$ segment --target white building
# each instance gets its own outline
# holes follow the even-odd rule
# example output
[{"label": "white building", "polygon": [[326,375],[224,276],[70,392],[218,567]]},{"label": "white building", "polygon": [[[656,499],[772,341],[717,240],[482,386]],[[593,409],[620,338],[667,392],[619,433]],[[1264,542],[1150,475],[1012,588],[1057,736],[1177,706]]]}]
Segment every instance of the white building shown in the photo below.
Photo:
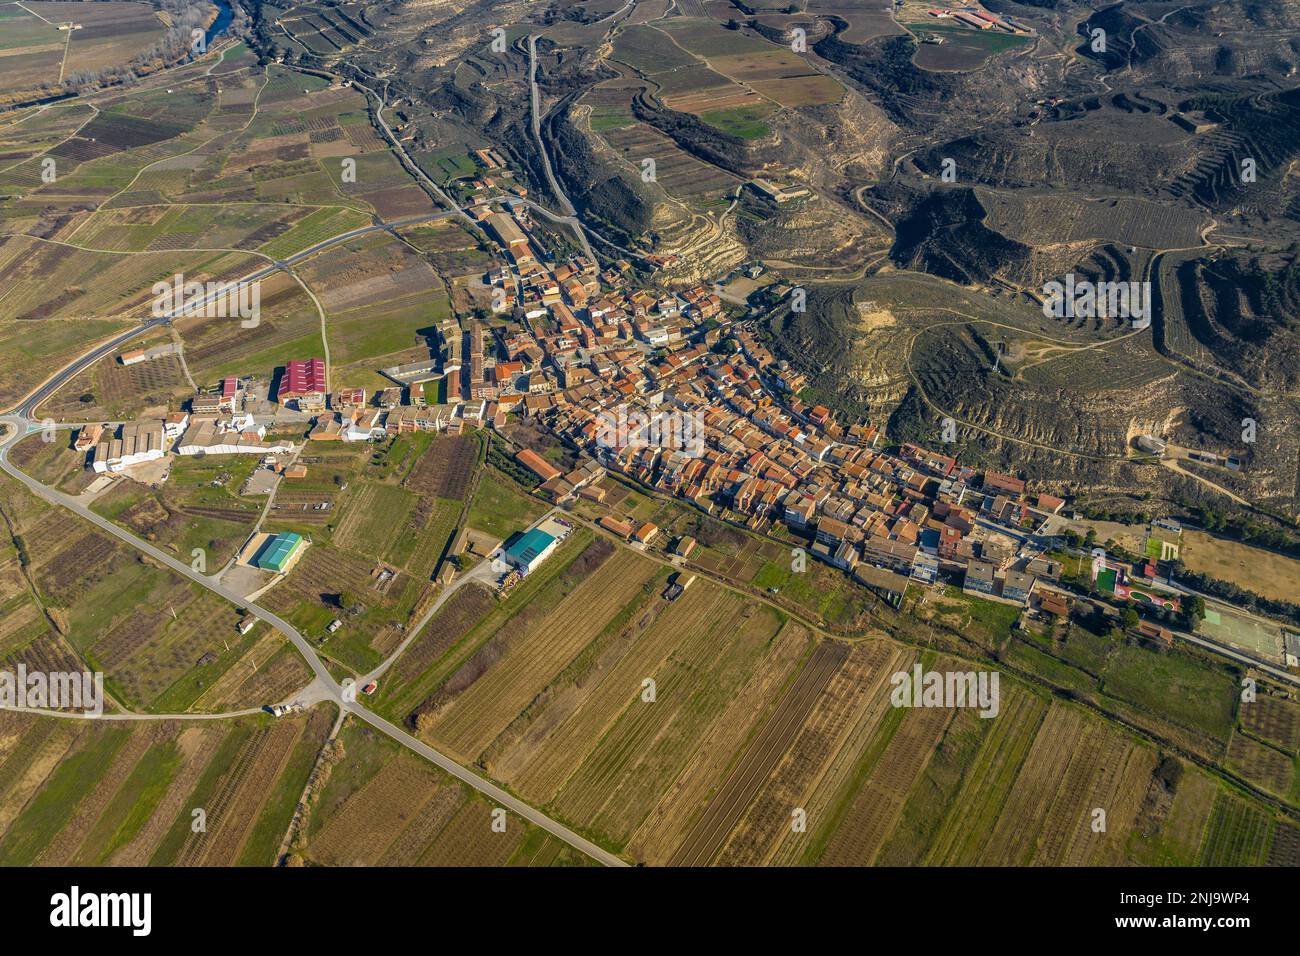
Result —
[{"label": "white building", "polygon": [[117,437],[101,439],[96,446],[92,462],[93,470],[98,473],[118,472],[125,468],[163,457],[166,452],[167,441],[164,420],[158,419],[128,423],[120,426]]},{"label": "white building", "polygon": [[265,429],[246,431],[223,430],[214,419],[194,419],[174,449],[178,455],[212,454],[274,454],[292,452],[294,444],[286,440],[270,442],[262,441]]}]

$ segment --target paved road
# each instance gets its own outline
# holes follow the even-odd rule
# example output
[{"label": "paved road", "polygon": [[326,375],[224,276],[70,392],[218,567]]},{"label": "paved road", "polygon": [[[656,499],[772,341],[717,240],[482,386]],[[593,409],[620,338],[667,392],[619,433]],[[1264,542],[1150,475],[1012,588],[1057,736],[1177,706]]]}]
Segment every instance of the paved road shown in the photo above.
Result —
[{"label": "paved road", "polygon": [[539,88],[536,79],[537,61],[536,36],[530,33],[527,38],[529,58],[529,77],[531,104],[531,129],[543,166],[544,172],[552,193],[560,202],[564,215],[571,217],[576,215],[576,209],[560,186],[553,172],[548,153],[542,140],[540,128],[541,117]]},{"label": "paved road", "polygon": [[488,558],[478,564],[468,572],[460,576],[449,586],[443,589],[413,627],[409,628],[407,635],[393,652],[375,668],[359,680],[362,685],[380,678],[400,656],[424,628],[441,607],[462,587],[473,581],[490,588],[498,574],[492,570],[493,559]]},{"label": "paved road", "polygon": [[119,721],[215,720],[235,718],[263,713],[263,708],[251,708],[235,711],[217,713],[153,714],[125,713],[104,713],[100,714],[72,711],[64,711],[25,707],[17,707],[13,710],[45,716],[78,719],[93,719]]},{"label": "paved road", "polygon": [[9,461],[9,452],[17,441],[29,433],[28,421],[20,416],[0,416],[0,423],[9,427],[11,434],[0,446],[0,468],[25,485],[40,498],[54,505],[68,509],[105,532],[121,540],[177,573],[218,594],[284,633],[303,654],[319,681],[336,692],[341,702],[341,690],[306,639],[289,623],[271,612],[247,600],[232,590],[87,508],[76,499],[44,484],[23,472]]},{"label": "paved road", "polygon": [[[1275,677],[1293,685],[1300,686],[1300,678],[1293,674],[1266,661],[1238,649],[1183,630],[1169,628],[1170,632],[1176,637],[1197,645],[1212,652],[1266,672]],[[1208,606],[1217,605],[1234,614],[1243,614],[1275,627],[1285,626],[1280,622],[1252,614],[1209,595],[1190,589],[1171,580],[1166,580],[1169,587],[1184,594],[1193,594],[1201,596]],[[1078,600],[1081,595],[1058,584],[1054,585],[1043,581],[1042,585],[1073,600]],[[1082,549],[1066,549],[1068,553],[1085,558],[1091,557],[1090,553]],[[1050,518],[1059,518],[1063,527],[1069,523],[1053,514]],[[1007,529],[991,525],[1006,534]]]},{"label": "paved road", "polygon": [[428,746],[418,739],[370,711],[358,708],[351,709],[358,717],[426,758],[447,772],[483,793],[499,805],[534,824],[607,866],[616,867],[629,866],[625,861],[608,852],[505,791]]},{"label": "paved road", "polygon": [[[162,316],[100,344],[61,370],[20,403],[14,413],[0,416],[0,423],[9,433],[0,443],[0,468],[47,502],[69,510],[180,575],[217,594],[279,630],[294,644],[316,676],[311,684],[294,697],[305,706],[331,700],[342,712],[353,713],[508,809],[606,865],[627,865],[616,857],[533,808],[345,696],[343,687],[335,680],[309,641],[290,623],[225,586],[87,508],[75,498],[50,487],[24,473],[9,460],[9,452],[18,441],[42,427],[31,419],[32,411],[80,371],[144,331],[170,320]],[[285,261],[289,263],[356,236],[444,217],[453,213],[445,212],[366,227],[323,241]],[[255,709],[216,715],[103,714],[98,720],[214,719],[258,713]],[[270,266],[240,281],[250,281],[273,272],[280,266]],[[49,716],[95,717],[48,711]]]},{"label": "paved road", "polygon": [[[41,499],[67,509],[182,576],[219,595],[279,630],[295,645],[315,675],[313,682],[293,697],[304,706],[331,700],[343,713],[351,713],[416,752],[504,807],[607,866],[628,866],[626,862],[525,803],[362,706],[335,680],[309,641],[288,622],[228,588],[214,578],[201,573],[85,507],[78,500],[32,478],[9,461],[9,451],[21,439],[42,427],[32,419],[35,409],[82,370],[149,329],[170,322],[178,311],[151,319],[96,346],[60,370],[0,418],[0,427],[9,432],[0,441],[0,469],[26,486]],[[384,99],[361,85],[354,83],[382,104],[376,114],[388,137],[409,170],[429,186],[450,208],[436,213],[387,222],[377,222],[322,241],[248,275],[236,282],[255,282],[334,245],[362,236],[457,215],[473,225],[467,214],[418,168],[382,118]],[[213,715],[161,715],[127,714],[97,715],[98,719],[133,720],[182,719],[215,719],[259,713],[256,709]],[[56,711],[44,711],[51,716],[97,717],[93,715],[71,715]]]},{"label": "paved road", "polygon": [[375,99],[378,105],[374,114],[390,144],[409,173],[419,180],[447,207],[451,214],[457,216],[470,226],[472,231],[477,232],[478,227],[474,220],[461,208],[457,202],[426,174],[423,170],[410,156],[383,116],[383,112],[387,107],[386,97],[382,97],[375,91],[352,79],[353,85]]},{"label": "paved road", "polygon": [[1232,658],[1253,668],[1265,671],[1274,677],[1300,687],[1300,679],[1294,675],[1245,653],[1186,632],[1176,630],[1171,632],[1176,636],[1220,655]]}]

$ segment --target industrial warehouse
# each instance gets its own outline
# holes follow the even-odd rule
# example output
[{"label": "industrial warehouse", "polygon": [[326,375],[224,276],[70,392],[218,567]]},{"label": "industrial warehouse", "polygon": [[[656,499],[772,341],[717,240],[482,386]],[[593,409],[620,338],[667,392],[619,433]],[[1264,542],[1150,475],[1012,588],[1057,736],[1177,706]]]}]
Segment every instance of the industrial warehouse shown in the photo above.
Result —
[{"label": "industrial warehouse", "polygon": [[303,536],[295,532],[259,533],[252,536],[246,544],[237,560],[237,564],[280,575],[287,574],[297,563],[309,543]]}]

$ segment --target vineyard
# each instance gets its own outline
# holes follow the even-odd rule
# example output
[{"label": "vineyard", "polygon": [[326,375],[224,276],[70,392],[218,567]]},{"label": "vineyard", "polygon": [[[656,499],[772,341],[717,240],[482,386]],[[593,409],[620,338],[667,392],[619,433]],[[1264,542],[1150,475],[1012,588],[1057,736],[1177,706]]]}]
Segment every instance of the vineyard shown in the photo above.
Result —
[{"label": "vineyard", "polygon": [[467,494],[479,452],[480,440],[473,435],[458,435],[437,439],[432,442],[403,482],[404,487],[421,495],[463,501]]},{"label": "vineyard", "polygon": [[469,761],[476,757],[586,644],[600,632],[605,622],[614,616],[654,572],[655,566],[622,549],[599,567],[586,581],[534,626],[513,634],[505,654],[445,707],[430,727],[430,737]]},{"label": "vineyard", "polygon": [[1273,743],[1289,751],[1300,750],[1300,705],[1284,699],[1265,695],[1258,698],[1250,704],[1239,709],[1239,718],[1243,728],[1257,738]]},{"label": "vineyard", "polygon": [[1238,866],[1259,865],[1265,861],[1274,825],[1272,820],[1264,813],[1243,800],[1220,792],[1216,798],[1201,852],[1201,866]]},{"label": "vineyard", "polygon": [[1247,780],[1267,791],[1284,797],[1291,791],[1294,769],[1294,755],[1286,754],[1272,747],[1253,740],[1241,734],[1234,734],[1228,748],[1227,757],[1228,765],[1238,772]]},{"label": "vineyard", "polygon": [[299,851],[308,862],[329,865],[451,866],[552,865],[582,862],[584,858],[511,813],[502,817],[485,798],[428,763],[350,720],[339,737],[343,757],[313,804],[313,830]]},{"label": "vineyard", "polygon": [[343,515],[335,527],[333,539],[337,546],[375,557],[385,553],[406,524],[410,512],[416,502],[412,495],[394,486],[371,482],[365,482],[350,492],[343,509]]},{"label": "vineyard", "polygon": [[804,838],[792,829],[792,807],[803,808],[810,822],[827,819],[836,794],[853,771],[857,755],[885,715],[885,683],[891,673],[907,665],[912,654],[879,642],[852,645],[841,666],[831,675],[780,760],[730,834],[714,862],[720,865],[756,865],[770,861],[784,866],[801,857],[806,848]]},{"label": "vineyard", "polygon": [[409,682],[416,679],[438,660],[465,634],[470,632],[496,604],[492,591],[477,585],[468,585],[460,589],[439,611],[412,644],[408,646],[393,669],[393,675],[402,682]]},{"label": "vineyard", "polygon": [[[264,717],[220,724],[73,722],[8,713],[0,715],[0,859],[45,865],[138,865],[150,861],[192,865],[271,864],[280,839],[288,825],[288,814],[303,786],[307,771],[333,719],[326,710],[318,709],[299,717],[273,722]],[[191,827],[193,807],[205,808],[204,829],[198,833]]]},{"label": "vineyard", "polygon": [[[656,681],[656,700],[650,704],[637,694],[638,684],[627,687],[626,708],[567,782],[553,804],[568,819],[581,820],[623,846],[684,768],[698,739],[725,710],[732,697],[753,672],[782,622],[772,610],[716,595],[710,607],[677,623],[678,645],[646,675]],[[671,611],[659,622],[667,629]]]},{"label": "vineyard", "polygon": [[823,642],[815,651],[811,660],[769,717],[755,739],[683,844],[672,858],[672,865],[699,866],[711,860],[783,755],[787,753],[798,731],[832,677],[848,656],[848,647]]}]

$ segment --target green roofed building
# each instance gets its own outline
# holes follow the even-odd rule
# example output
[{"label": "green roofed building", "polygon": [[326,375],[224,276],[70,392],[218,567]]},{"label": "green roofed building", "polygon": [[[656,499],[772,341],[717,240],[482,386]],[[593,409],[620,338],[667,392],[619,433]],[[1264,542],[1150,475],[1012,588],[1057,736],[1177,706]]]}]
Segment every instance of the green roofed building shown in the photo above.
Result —
[{"label": "green roofed building", "polygon": [[538,529],[532,529],[525,533],[512,545],[507,548],[504,556],[506,561],[520,570],[522,574],[527,574],[549,556],[557,546],[558,540],[551,535]]},{"label": "green roofed building", "polygon": [[304,545],[304,540],[301,535],[293,532],[283,532],[270,537],[264,544],[252,562],[258,568],[279,573],[285,573],[296,559]]}]

